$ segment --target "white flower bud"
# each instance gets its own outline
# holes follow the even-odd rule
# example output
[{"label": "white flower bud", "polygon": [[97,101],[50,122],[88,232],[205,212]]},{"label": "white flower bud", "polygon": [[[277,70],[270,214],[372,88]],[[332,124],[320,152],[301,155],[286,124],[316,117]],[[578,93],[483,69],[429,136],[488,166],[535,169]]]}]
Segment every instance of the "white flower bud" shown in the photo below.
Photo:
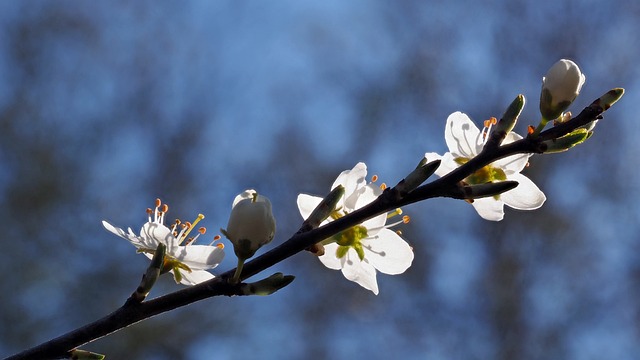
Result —
[{"label": "white flower bud", "polygon": [[236,256],[240,259],[244,260],[250,258],[262,246],[270,242],[274,238],[276,228],[275,219],[273,215],[270,200],[264,196],[260,195],[253,189],[245,191],[237,196],[234,201],[227,228],[223,233],[233,243]]},{"label": "white flower bud", "polygon": [[549,120],[555,119],[561,116],[562,112],[568,108],[578,95],[586,79],[585,75],[581,73],[579,67],[571,60],[562,59],[553,65],[549,70],[543,80],[540,102],[540,110],[544,119]]}]

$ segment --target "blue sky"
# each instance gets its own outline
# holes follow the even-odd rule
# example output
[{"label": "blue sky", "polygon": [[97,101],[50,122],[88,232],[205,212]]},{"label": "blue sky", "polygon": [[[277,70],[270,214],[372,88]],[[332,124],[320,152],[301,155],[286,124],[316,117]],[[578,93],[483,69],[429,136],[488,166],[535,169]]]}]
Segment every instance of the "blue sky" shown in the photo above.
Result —
[{"label": "blue sky", "polygon": [[[483,222],[466,203],[438,199],[404,209],[414,219],[403,232],[416,251],[414,265],[404,276],[379,276],[381,294],[375,297],[303,253],[273,268],[298,276],[291,286],[268,298],[213,299],[150,321],[86,347],[97,350],[153,348],[144,331],[182,317],[196,320],[196,329],[175,328],[189,339],[166,341],[161,350],[135,353],[140,358],[200,358],[211,355],[229,359],[244,359],[259,351],[264,358],[431,358],[436,359],[467,358],[632,358],[639,351],[637,291],[638,246],[637,127],[633,106],[638,103],[638,5],[632,1],[611,4],[592,1],[542,2],[364,2],[188,2],[8,2],[0,4],[0,117],[5,134],[0,142],[0,203],[11,243],[7,244],[11,268],[31,265],[2,284],[3,294],[15,289],[5,307],[31,309],[34,315],[12,332],[1,333],[0,353],[9,354],[29,345],[12,340],[21,332],[31,345],[115,310],[131,290],[146,262],[130,245],[103,231],[100,220],[137,228],[146,218],[143,211],[161,196],[182,219],[203,211],[210,231],[225,226],[233,196],[252,186],[271,198],[278,221],[277,243],[294,233],[301,220],[294,201],[298,193],[324,194],[339,173],[363,160],[382,180],[392,184],[406,174],[427,151],[444,152],[444,121],[453,110],[466,112],[477,122],[501,114],[517,93],[528,99],[518,132],[536,122],[541,77],[554,62],[563,57],[575,59],[587,75],[586,85],[572,110],[576,111],[612,87],[626,87],[627,95],[601,121],[593,138],[569,153],[533,158],[528,173],[546,193],[549,201],[538,212],[509,212],[501,224]],[[70,291],[80,286],[95,297],[82,312],[64,310],[84,303]],[[170,279],[163,279],[154,296],[176,289]],[[96,285],[91,276],[109,281],[110,290]],[[32,252],[46,254],[47,266],[33,259]],[[233,268],[232,252],[218,270]]]}]

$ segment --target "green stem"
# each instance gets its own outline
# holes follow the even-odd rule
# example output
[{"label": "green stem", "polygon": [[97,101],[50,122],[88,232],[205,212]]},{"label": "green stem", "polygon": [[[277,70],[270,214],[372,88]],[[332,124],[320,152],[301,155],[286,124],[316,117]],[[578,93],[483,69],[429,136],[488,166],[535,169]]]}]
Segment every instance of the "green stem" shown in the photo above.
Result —
[{"label": "green stem", "polygon": [[235,272],[230,282],[232,284],[237,284],[240,280],[240,278],[244,263],[245,259],[238,258],[237,267]]}]

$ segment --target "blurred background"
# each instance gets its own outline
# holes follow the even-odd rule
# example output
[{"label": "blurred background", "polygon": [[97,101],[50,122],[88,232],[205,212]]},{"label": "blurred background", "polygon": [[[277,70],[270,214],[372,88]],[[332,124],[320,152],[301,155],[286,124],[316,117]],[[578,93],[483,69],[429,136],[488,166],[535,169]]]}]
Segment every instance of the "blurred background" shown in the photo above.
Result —
[{"label": "blurred background", "polygon": [[[326,194],[337,174],[363,160],[382,181],[394,184],[416,165],[426,151],[445,152],[444,125],[449,113],[461,110],[477,122],[500,115],[518,93],[529,99],[516,131],[522,133],[538,120],[537,105],[542,75],[561,57],[576,60],[588,79],[572,109],[575,113],[612,87],[625,87],[626,95],[600,122],[593,137],[585,144],[563,154],[533,157],[525,171],[547,195],[547,202],[538,212],[507,211],[504,222],[486,222],[465,202],[440,198],[404,208],[413,221],[401,230],[417,254],[412,267],[402,276],[379,275],[380,295],[375,296],[303,252],[267,271],[263,277],[277,271],[297,275],[292,285],[269,297],[212,298],[148,320],[83,347],[115,359],[250,359],[390,359],[633,359],[640,353],[640,258],[637,168],[639,164],[637,105],[639,98],[640,3],[636,1],[322,1],[235,2],[231,1],[156,2],[150,1],[4,1],[0,3],[0,214],[5,232],[1,257],[4,270],[0,287],[0,356],[7,356],[102,317],[120,306],[136,286],[149,261],[125,241],[103,230],[101,220],[137,230],[146,219],[145,209],[158,197],[171,206],[169,217],[188,220],[203,212],[210,239],[225,225],[235,194],[252,187],[271,198],[279,225],[274,245],[287,239],[301,223],[295,200],[298,193]],[[152,291],[152,298],[180,288],[166,275]],[[236,266],[230,246],[227,258],[213,273],[220,273]]]}]

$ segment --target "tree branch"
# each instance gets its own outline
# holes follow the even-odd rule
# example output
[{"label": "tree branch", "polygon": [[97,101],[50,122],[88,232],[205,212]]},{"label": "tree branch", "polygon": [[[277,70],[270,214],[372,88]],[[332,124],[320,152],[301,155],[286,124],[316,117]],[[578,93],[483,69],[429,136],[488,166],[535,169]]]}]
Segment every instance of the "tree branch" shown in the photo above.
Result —
[{"label": "tree branch", "polygon": [[[388,188],[374,202],[316,229],[307,224],[285,242],[264,254],[246,263],[241,276],[242,281],[290,257],[323,240],[361,223],[366,220],[399,207],[435,197],[465,198],[465,193],[461,191],[460,182],[479,169],[501,158],[522,153],[544,153],[543,141],[557,138],[591,122],[602,118],[601,114],[611,105],[602,104],[599,98],[574,118],[540,133],[537,137],[527,137],[509,144],[485,149],[480,154],[441,178],[419,187],[405,195],[395,188]],[[23,359],[35,359],[68,358],[71,350],[153,316],[214,296],[226,296],[243,295],[240,290],[241,284],[231,284],[227,281],[233,276],[236,269],[232,269],[211,280],[153,299],[139,303],[127,301],[123,306],[112,313],[89,324],[8,358],[12,360]]]}]

